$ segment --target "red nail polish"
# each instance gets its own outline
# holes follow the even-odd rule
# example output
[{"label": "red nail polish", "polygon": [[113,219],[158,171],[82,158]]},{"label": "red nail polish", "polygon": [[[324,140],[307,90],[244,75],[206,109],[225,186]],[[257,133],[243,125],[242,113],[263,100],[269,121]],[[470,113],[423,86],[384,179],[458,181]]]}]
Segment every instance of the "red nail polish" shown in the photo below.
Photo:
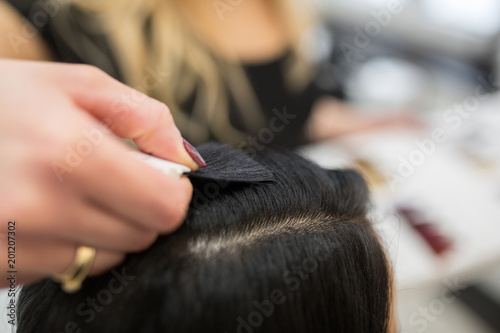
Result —
[{"label": "red nail polish", "polygon": [[207,165],[203,158],[195,148],[194,146],[190,144],[187,140],[183,139],[183,143],[186,150],[191,157],[194,161],[196,163],[201,167],[206,167]]}]

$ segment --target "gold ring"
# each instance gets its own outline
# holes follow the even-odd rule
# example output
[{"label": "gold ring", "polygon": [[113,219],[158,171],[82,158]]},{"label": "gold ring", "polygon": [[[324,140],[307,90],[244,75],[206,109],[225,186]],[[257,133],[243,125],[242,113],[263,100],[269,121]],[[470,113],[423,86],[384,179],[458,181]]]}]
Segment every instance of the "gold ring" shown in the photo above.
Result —
[{"label": "gold ring", "polygon": [[73,293],[78,291],[81,287],[82,283],[88,275],[92,267],[95,257],[96,253],[96,249],[91,247],[83,246],[78,246],[74,263],[64,273],[60,274],[56,274],[51,277],[56,282],[61,283],[62,290],[68,293]]}]

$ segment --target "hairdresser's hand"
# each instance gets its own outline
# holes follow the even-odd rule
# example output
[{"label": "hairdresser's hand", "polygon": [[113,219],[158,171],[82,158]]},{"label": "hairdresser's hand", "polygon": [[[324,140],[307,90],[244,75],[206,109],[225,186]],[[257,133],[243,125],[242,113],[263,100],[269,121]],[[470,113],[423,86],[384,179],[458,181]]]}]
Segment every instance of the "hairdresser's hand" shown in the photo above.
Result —
[{"label": "hairdresser's hand", "polygon": [[[0,268],[4,275],[7,270],[7,236],[9,220],[16,220],[16,266],[18,283],[26,283],[64,271],[72,264],[77,246],[85,245],[97,248],[97,255],[91,274],[98,274],[111,268],[121,262],[126,253],[146,249],[160,233],[167,233],[177,229],[184,217],[193,192],[189,179],[164,175],[131,155],[128,147],[110,132],[124,138],[132,138],[141,150],[172,161],[186,165],[193,169],[198,167],[185,150],[182,139],[166,106],[116,81],[93,67],[81,65],[69,65],[0,60]],[[9,282],[1,277],[0,288]]]}]

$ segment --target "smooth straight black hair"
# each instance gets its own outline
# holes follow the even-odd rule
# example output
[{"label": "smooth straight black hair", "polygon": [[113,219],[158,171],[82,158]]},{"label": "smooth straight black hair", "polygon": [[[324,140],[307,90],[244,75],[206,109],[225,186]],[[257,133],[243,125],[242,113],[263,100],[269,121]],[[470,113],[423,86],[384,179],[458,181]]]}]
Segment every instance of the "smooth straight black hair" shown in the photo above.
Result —
[{"label": "smooth straight black hair", "polygon": [[79,293],[65,294],[57,284],[48,279],[22,289],[18,303],[18,333],[48,332],[131,333],[173,332],[178,333],[224,332],[351,333],[369,333],[388,332],[391,306],[391,275],[385,252],[366,217],[369,190],[359,173],[346,170],[328,171],[292,153],[268,152],[256,153],[252,156],[224,146],[210,144],[199,147],[209,166],[190,175],[194,188],[194,194],[185,223],[173,234],[162,236],[146,251],[128,256],[122,265],[103,275],[86,279]]}]

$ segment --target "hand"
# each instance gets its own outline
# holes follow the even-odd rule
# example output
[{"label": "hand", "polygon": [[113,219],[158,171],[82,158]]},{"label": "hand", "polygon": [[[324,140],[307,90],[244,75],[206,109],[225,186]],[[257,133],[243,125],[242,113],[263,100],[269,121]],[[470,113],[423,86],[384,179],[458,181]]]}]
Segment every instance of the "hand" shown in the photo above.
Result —
[{"label": "hand", "polygon": [[410,130],[415,130],[420,128],[422,124],[418,122],[416,118],[410,114],[406,113],[379,116],[362,114],[347,104],[339,101],[333,98],[324,98],[317,102],[312,111],[307,125],[310,141],[318,141],[330,139],[346,135],[363,132],[386,129],[394,129],[396,128]]},{"label": "hand", "polygon": [[[131,155],[127,146],[109,131],[123,138],[133,139],[141,150],[159,157],[189,166],[193,170],[198,167],[184,149],[182,138],[166,106],[116,81],[97,69],[86,65],[68,65],[37,62],[0,60],[0,215],[1,271],[7,272],[7,224],[9,220],[16,220],[16,257],[17,283],[27,283],[64,271],[73,263],[76,248],[81,245],[96,247],[97,253],[91,274],[104,272],[122,261],[126,253],[145,249],[157,238],[158,234],[172,232],[183,222],[192,193],[192,188],[188,179],[164,175]],[[0,286],[7,286],[8,280],[1,278]]]}]

